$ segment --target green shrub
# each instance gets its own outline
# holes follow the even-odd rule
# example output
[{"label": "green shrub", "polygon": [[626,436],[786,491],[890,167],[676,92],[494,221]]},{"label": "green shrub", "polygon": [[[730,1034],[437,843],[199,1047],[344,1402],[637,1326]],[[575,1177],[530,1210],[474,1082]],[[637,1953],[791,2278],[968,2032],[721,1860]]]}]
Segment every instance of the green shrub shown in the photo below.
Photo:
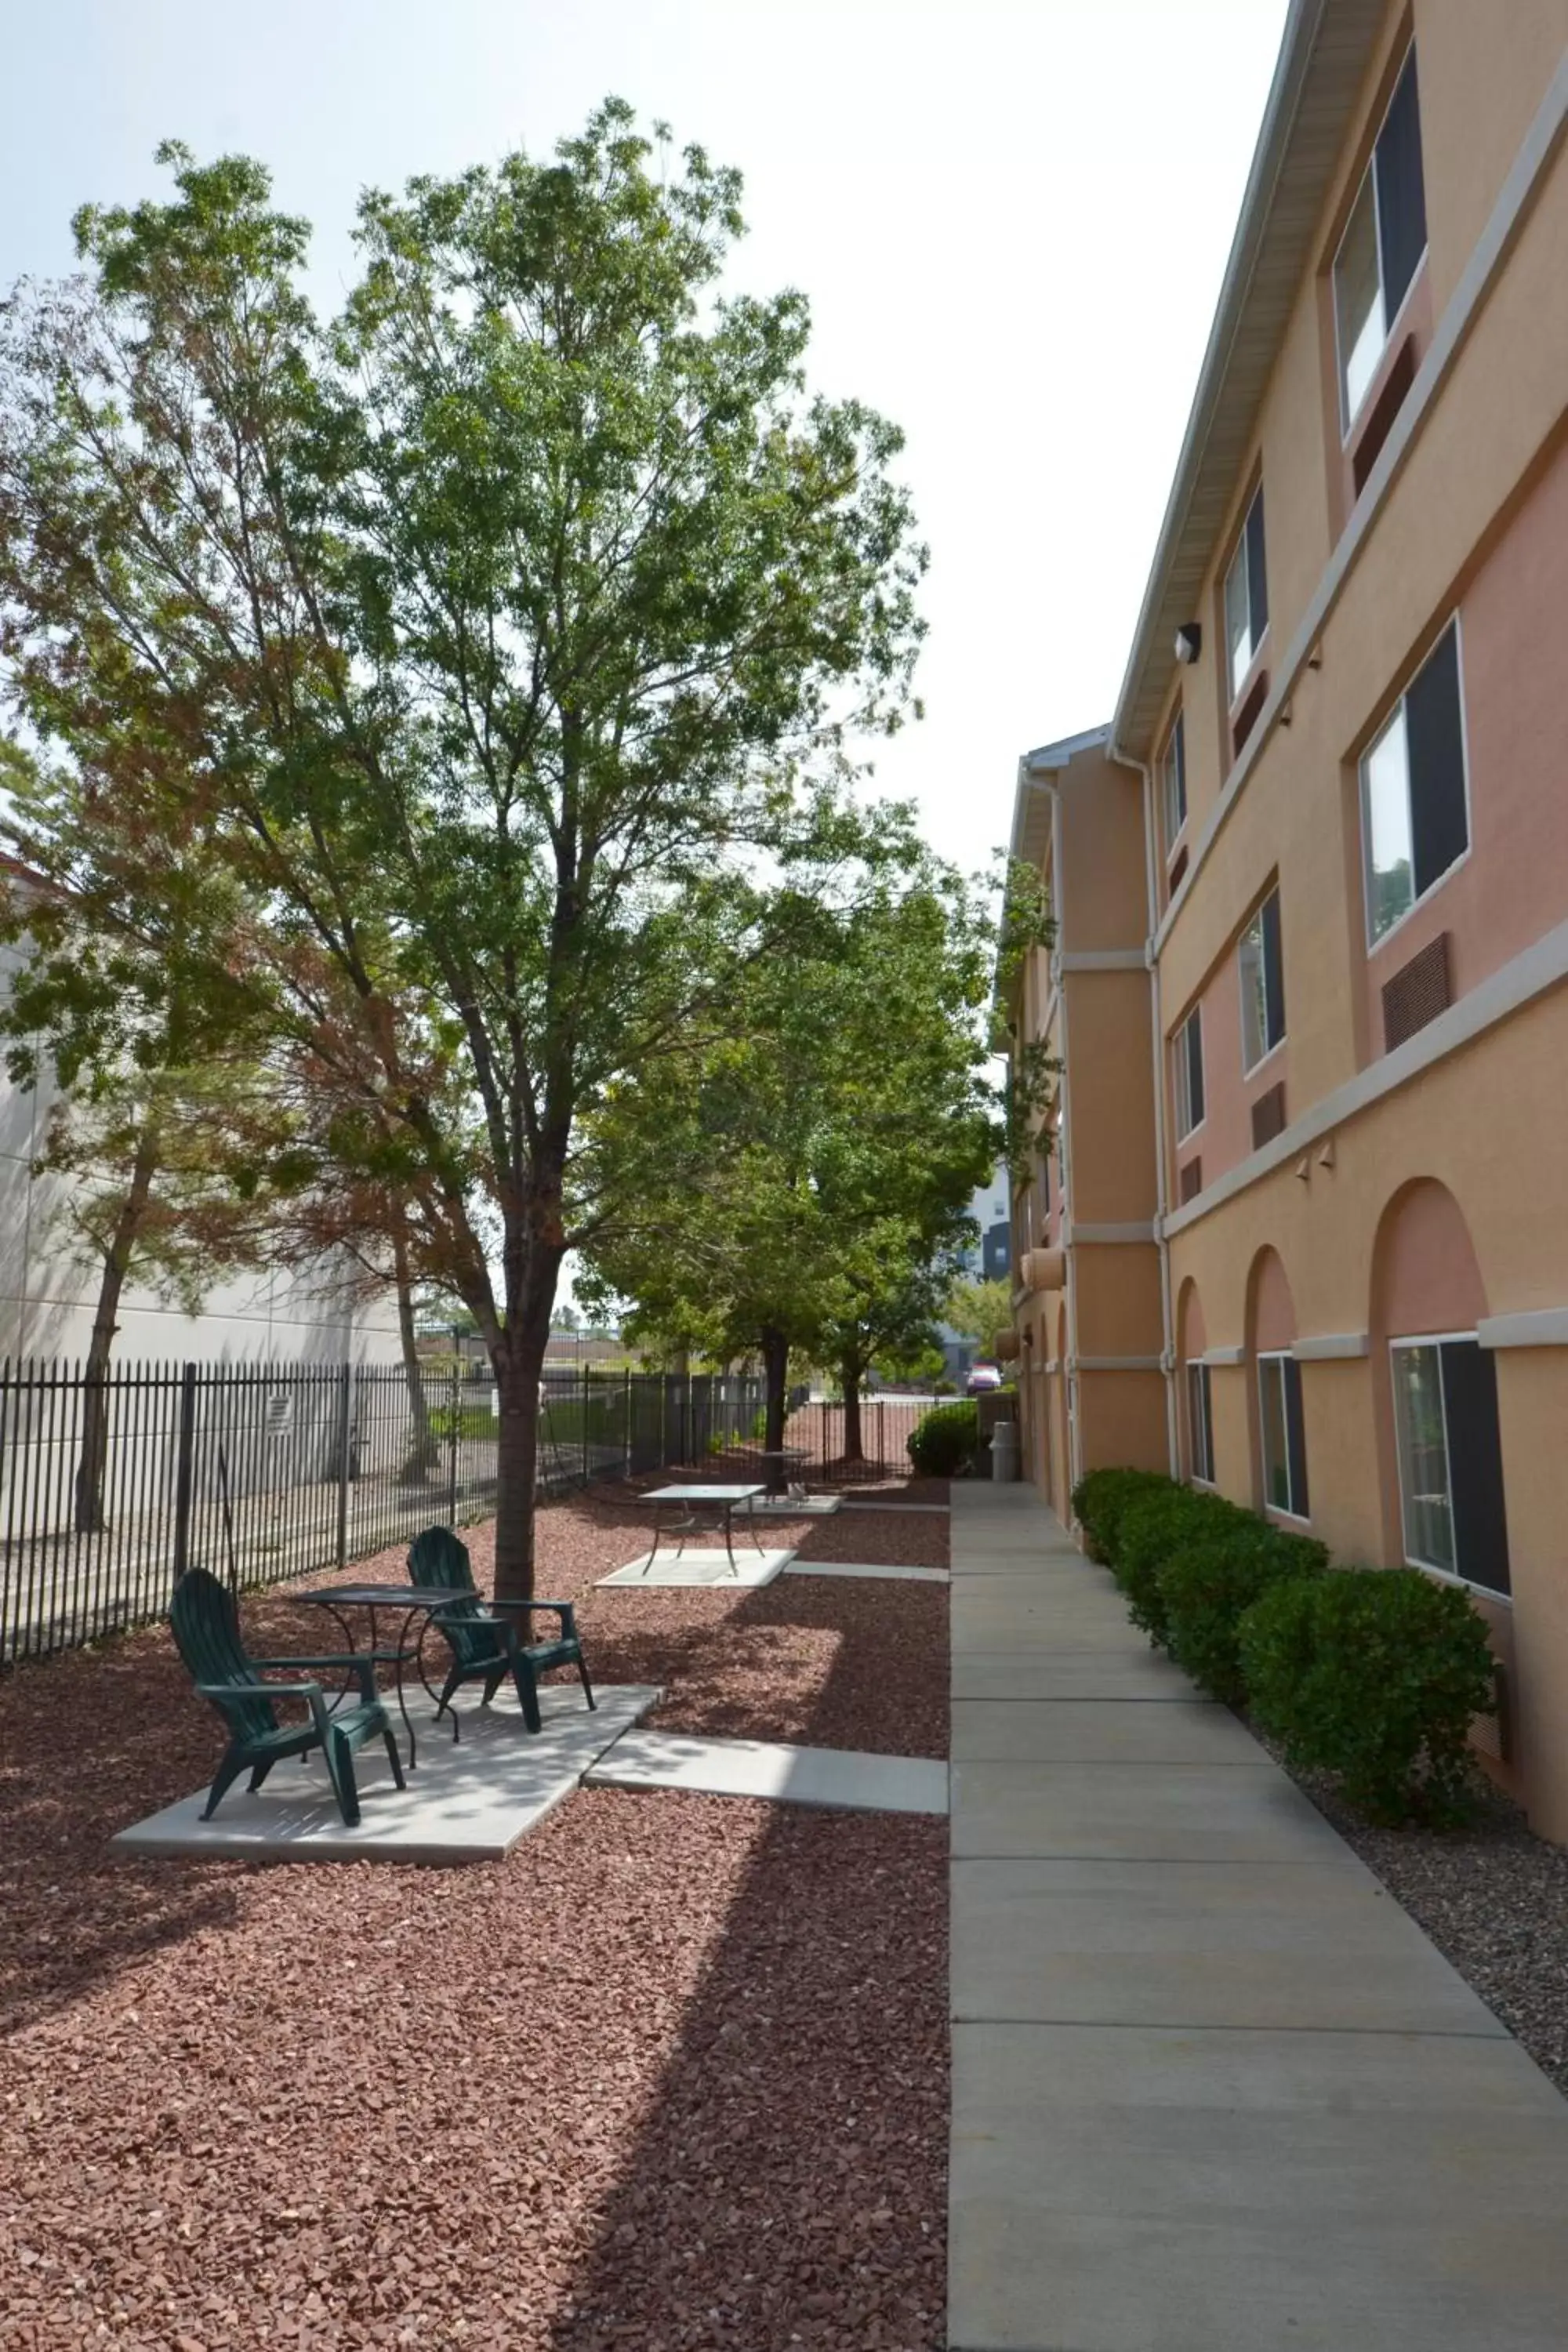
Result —
[{"label": "green shrub", "polygon": [[1249,1539],[1250,1530],[1261,1525],[1253,1516],[1218,1495],[1197,1491],[1173,1481],[1162,1480],[1156,1488],[1134,1496],[1124,1507],[1118,1527],[1112,1572],[1128,1600],[1130,1616],[1157,1645],[1169,1646],[1169,1628],[1158,1579],[1168,1559],[1199,1541],[1234,1542]]},{"label": "green shrub", "polygon": [[919,1420],[905,1443],[915,1471],[923,1475],[952,1476],[972,1462],[978,1449],[980,1436],[977,1402],[968,1400],[932,1408]]},{"label": "green shrub", "polygon": [[1206,1536],[1176,1550],[1157,1569],[1155,1580],[1166,1623],[1168,1646],[1176,1662],[1210,1696],[1232,1706],[1244,1704],[1247,1694],[1237,1645],[1241,1617],[1265,1592],[1285,1579],[1321,1575],[1328,1566],[1328,1548],[1316,1540],[1279,1530],[1249,1514],[1238,1514],[1239,1524],[1221,1533]]},{"label": "green shrub", "polygon": [[1451,1820],[1462,1811],[1470,1771],[1467,1741],[1471,1720],[1495,1704],[1494,1667],[1484,1622],[1466,1592],[1410,1570],[1350,1569],[1279,1582],[1245,1613],[1239,1633],[1240,1668],[1258,1725],[1282,1741],[1292,1764],[1331,1771],[1350,1802],[1375,1821]]},{"label": "green shrub", "polygon": [[1089,1557],[1104,1565],[1113,1565],[1121,1514],[1135,1496],[1171,1486],[1172,1481],[1159,1474],[1126,1467],[1107,1467],[1088,1472],[1073,1488],[1070,1500],[1073,1514],[1083,1528]]}]

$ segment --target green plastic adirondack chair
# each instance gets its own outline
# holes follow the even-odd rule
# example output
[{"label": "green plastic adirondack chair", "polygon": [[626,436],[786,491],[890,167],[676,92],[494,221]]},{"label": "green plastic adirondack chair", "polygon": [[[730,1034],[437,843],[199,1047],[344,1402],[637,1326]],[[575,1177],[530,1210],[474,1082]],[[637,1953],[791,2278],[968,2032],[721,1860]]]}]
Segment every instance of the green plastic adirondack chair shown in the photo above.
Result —
[{"label": "green plastic adirondack chair", "polygon": [[[482,1704],[489,1705],[503,1680],[511,1676],[528,1731],[539,1732],[542,1723],[537,1687],[538,1676],[554,1665],[575,1664],[590,1710],[596,1706],[576,1626],[573,1604],[552,1601],[507,1603],[509,1607],[556,1615],[560,1622],[556,1638],[535,1643],[523,1643],[510,1622],[491,1612],[477,1594],[468,1549],[448,1528],[433,1525],[417,1537],[407,1556],[411,1582],[421,1586],[459,1588],[475,1597],[432,1612],[430,1621],[447,1643],[453,1660],[437,1704],[437,1717],[449,1707],[455,1692],[466,1683],[479,1681],[484,1685]],[[458,1717],[453,1708],[454,1738],[458,1735]]]},{"label": "green plastic adirondack chair", "polygon": [[[384,1739],[396,1788],[405,1785],[387,1714],[374,1685],[374,1659],[366,1652],[331,1657],[251,1658],[243,1645],[235,1600],[224,1585],[199,1566],[182,1574],[173,1592],[170,1619],[175,1643],[200,1695],[212,1702],[229,1729],[229,1745],[220,1761],[202,1818],[208,1819],[240,1772],[250,1769],[249,1791],[259,1790],[275,1762],[321,1748],[342,1817],[348,1826],[358,1824],[361,1811],[353,1761],[353,1750],[378,1732]],[[360,1702],[331,1713],[319,1681],[266,1682],[263,1669],[353,1670],[360,1682]],[[307,1725],[279,1723],[274,1702],[284,1697],[304,1701],[310,1717]]]}]

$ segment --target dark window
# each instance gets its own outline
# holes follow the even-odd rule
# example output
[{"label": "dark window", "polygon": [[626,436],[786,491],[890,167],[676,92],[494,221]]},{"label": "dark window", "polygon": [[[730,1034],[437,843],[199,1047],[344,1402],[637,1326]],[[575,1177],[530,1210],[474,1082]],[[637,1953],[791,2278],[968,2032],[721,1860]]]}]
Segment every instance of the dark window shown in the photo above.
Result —
[{"label": "dark window", "polygon": [[1191,1475],[1195,1479],[1213,1485],[1215,1477],[1212,1425],[1210,1366],[1198,1360],[1187,1367],[1190,1458]]},{"label": "dark window", "polygon": [[1200,1009],[1195,1005],[1177,1034],[1173,1043],[1174,1079],[1177,1139],[1182,1141],[1200,1126],[1205,1117],[1204,1060]]},{"label": "dark window", "polygon": [[1268,623],[1262,486],[1256,490],[1225,580],[1224,601],[1230,699],[1233,703],[1256,658]]},{"label": "dark window", "polygon": [[1468,846],[1464,734],[1461,704],[1458,623],[1451,622],[1361,762],[1370,941],[1374,945],[1458,859]]},{"label": "dark window", "polygon": [[1412,46],[1374,150],[1380,249],[1385,305],[1390,321],[1394,317],[1413,278],[1427,242],[1415,51]]},{"label": "dark window", "polygon": [[1184,824],[1187,805],[1184,759],[1184,729],[1183,714],[1179,711],[1169,737],[1162,761],[1162,776],[1166,851],[1169,855]]},{"label": "dark window", "polygon": [[1494,1358],[1471,1337],[1395,1342],[1392,1353],[1398,1438],[1405,1554],[1411,1563],[1455,1574],[1488,1590],[1506,1593],[1510,1590],[1506,1518]]},{"label": "dark window", "polygon": [[1279,1353],[1261,1356],[1258,1360],[1259,1395],[1265,1500],[1267,1507],[1302,1518],[1310,1517],[1300,1367],[1291,1355]]},{"label": "dark window", "polygon": [[1279,900],[1278,889],[1268,896],[1242,937],[1239,950],[1243,1028],[1244,1071],[1253,1070],[1286,1034]]},{"label": "dark window", "polygon": [[1393,325],[1427,245],[1415,48],[1410,49],[1334,258],[1332,273],[1342,428],[1348,432],[1376,379]]}]

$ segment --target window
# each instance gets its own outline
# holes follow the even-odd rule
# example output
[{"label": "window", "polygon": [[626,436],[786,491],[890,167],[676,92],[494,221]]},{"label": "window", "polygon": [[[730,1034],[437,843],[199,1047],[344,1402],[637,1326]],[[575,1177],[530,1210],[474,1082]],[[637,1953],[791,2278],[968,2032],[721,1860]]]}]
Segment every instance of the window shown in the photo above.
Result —
[{"label": "window", "polygon": [[1178,710],[1161,763],[1166,855],[1168,858],[1184,824],[1187,806],[1184,760],[1184,729],[1183,714]]},{"label": "window", "polygon": [[1369,944],[1374,945],[1424,897],[1468,848],[1467,774],[1461,701],[1458,622],[1453,621],[1402,698],[1389,720],[1361,760],[1361,774]]},{"label": "window", "polygon": [[1263,496],[1261,485],[1254,495],[1225,583],[1224,596],[1230,697],[1233,704],[1258,653],[1268,626]]},{"label": "window", "polygon": [[1347,435],[1376,374],[1392,326],[1426,250],[1426,234],[1415,56],[1413,47],[1406,58],[1333,264],[1333,288],[1342,431]]},{"label": "window", "polygon": [[1249,1073],[1282,1041],[1286,1034],[1279,890],[1268,897],[1242,937],[1239,950],[1244,1071]]},{"label": "window", "polygon": [[1274,1353],[1258,1358],[1265,1507],[1305,1520],[1310,1515],[1300,1365],[1290,1354]]},{"label": "window", "polygon": [[1391,1349],[1398,1446],[1405,1557],[1409,1564],[1457,1576],[1489,1591],[1506,1594],[1510,1589],[1495,1370],[1493,1357],[1468,1337],[1395,1341]]},{"label": "window", "polygon": [[1201,1008],[1194,1006],[1174,1038],[1173,1046],[1177,1139],[1183,1141],[1202,1124],[1205,1114],[1204,1069]]},{"label": "window", "polygon": [[1215,1477],[1212,1428],[1210,1367],[1200,1360],[1187,1365],[1187,1378],[1191,1475],[1194,1480],[1212,1485]]}]

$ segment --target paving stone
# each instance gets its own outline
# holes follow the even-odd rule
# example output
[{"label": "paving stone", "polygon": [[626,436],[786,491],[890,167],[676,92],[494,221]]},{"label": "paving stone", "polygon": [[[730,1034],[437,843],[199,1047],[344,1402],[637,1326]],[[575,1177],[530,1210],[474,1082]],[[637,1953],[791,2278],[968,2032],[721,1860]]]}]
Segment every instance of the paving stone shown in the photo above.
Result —
[{"label": "paving stone", "polygon": [[1015,1702],[953,1699],[951,1755],[954,1761],[1008,1761],[1040,1764],[1154,1763],[1259,1765],[1264,1759],[1258,1746],[1228,1708],[1184,1696],[1153,1709],[1135,1700],[1108,1701],[1089,1706],[1074,1701]]},{"label": "paving stone", "polygon": [[945,1813],[948,1803],[948,1769],[944,1761],[775,1743],[701,1738],[654,1731],[636,1731],[616,1742],[586,1777],[590,1786],[685,1790],[711,1794],[769,1799],[816,1806],[927,1813]]},{"label": "paving stone", "polygon": [[1568,2339],[1568,2118],[1560,2097],[1510,2039],[1384,2033],[1257,2032],[980,2023],[954,2029],[950,2344],[992,2352],[1560,2352]]},{"label": "paving stone", "polygon": [[1160,1702],[1191,1702],[1194,1685],[1168,1660],[1143,1643],[1110,1643],[1064,1650],[962,1650],[954,1643],[951,1680],[953,1699],[1028,1702],[1053,1700],[1091,1703],[1098,1700]]},{"label": "paving stone", "polygon": [[1342,1864],[1067,1860],[959,1861],[952,1868],[952,2001],[954,2018],[977,2021],[1504,2034],[1500,2022],[1368,1870]]},{"label": "paving stone", "polygon": [[795,1559],[784,1571],[790,1576],[828,1577],[938,1582],[949,1582],[949,1570],[938,1567],[913,1565],[898,1565],[826,1561]]},{"label": "paving stone", "polygon": [[1273,1766],[1074,1763],[954,1762],[952,1776],[952,1851],[955,1856],[1050,1858],[1058,1856],[1279,1862],[1342,1859],[1347,1868],[1359,1867],[1346,1846],[1302,1793]]}]

